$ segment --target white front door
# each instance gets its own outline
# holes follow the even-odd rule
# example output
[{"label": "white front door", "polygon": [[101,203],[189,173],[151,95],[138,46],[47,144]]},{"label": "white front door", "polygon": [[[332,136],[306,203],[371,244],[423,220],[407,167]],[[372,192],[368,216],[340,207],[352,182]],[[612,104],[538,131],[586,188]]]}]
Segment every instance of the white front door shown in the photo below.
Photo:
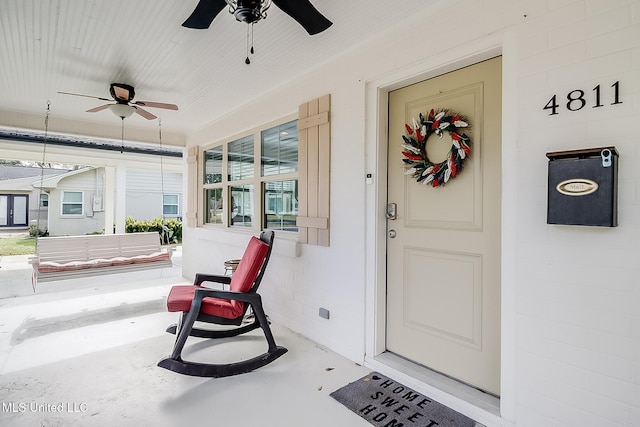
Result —
[{"label": "white front door", "polygon": [[[500,265],[501,191],[501,58],[497,57],[450,73],[391,92],[389,98],[388,203],[396,203],[396,219],[388,219],[387,258],[387,307],[386,342],[387,350],[420,364],[496,395],[500,394]],[[459,130],[469,136],[471,153],[463,160],[463,168],[441,186],[425,185],[406,173],[401,144],[406,133],[405,124],[412,126],[420,113],[427,115],[431,109],[444,109],[464,117],[470,126]],[[452,145],[450,133],[444,131],[441,139],[433,133],[426,142],[426,156],[436,164],[443,161]]]}]

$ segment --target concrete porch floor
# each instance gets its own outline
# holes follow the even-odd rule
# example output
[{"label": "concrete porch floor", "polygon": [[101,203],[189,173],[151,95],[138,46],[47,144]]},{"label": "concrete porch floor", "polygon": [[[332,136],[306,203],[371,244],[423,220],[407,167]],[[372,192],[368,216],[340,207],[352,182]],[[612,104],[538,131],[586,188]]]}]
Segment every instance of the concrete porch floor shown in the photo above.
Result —
[{"label": "concrete porch floor", "polygon": [[[156,367],[157,362],[171,352],[174,337],[164,332],[166,326],[177,321],[177,314],[165,312],[165,299],[171,285],[188,283],[181,275],[178,255],[174,268],[62,281],[40,285],[36,294],[0,299],[0,426],[177,426],[186,425],[201,426],[222,425],[245,426],[365,426],[369,424],[330,397],[331,392],[365,375],[370,371],[279,325],[272,325],[277,344],[288,347],[289,352],[271,364],[248,374],[219,379],[208,379],[184,376]],[[267,345],[260,331],[254,331],[254,336],[217,345],[191,337],[185,348],[184,359],[209,362],[237,360],[263,352]],[[0,269],[0,287],[4,279]]]}]

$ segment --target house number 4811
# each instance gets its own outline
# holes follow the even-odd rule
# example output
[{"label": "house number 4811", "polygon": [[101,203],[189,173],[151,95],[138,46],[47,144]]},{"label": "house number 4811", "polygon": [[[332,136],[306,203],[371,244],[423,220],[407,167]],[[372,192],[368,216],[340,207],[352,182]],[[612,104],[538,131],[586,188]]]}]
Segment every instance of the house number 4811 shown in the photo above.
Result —
[{"label": "house number 4811", "polygon": [[[566,108],[570,111],[578,111],[585,107],[588,103],[585,91],[580,89],[576,89],[568,93],[566,97]],[[557,95],[554,94],[544,107],[543,110],[550,110],[549,115],[555,115],[559,114],[558,109],[560,106],[557,100]],[[604,107],[604,105],[601,100],[601,86],[598,85],[592,89],[593,93],[593,98],[589,97],[593,100],[594,104],[592,108]],[[619,88],[619,81],[617,81],[611,86],[613,93],[613,102],[609,105],[621,104]]]}]

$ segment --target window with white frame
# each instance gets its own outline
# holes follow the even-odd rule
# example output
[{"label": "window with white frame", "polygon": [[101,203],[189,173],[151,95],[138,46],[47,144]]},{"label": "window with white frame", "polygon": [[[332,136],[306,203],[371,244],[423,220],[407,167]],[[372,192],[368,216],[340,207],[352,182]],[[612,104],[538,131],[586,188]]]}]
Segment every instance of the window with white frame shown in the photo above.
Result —
[{"label": "window with white frame", "polygon": [[164,194],[163,197],[163,215],[170,216],[178,216],[179,212],[179,196],[176,194]]},{"label": "window with white frame", "polygon": [[40,203],[39,206],[42,207],[48,207],[49,201],[49,195],[45,193],[41,193],[39,196]]},{"label": "window with white frame", "polygon": [[84,196],[83,192],[79,191],[63,191],[62,195],[62,199],[61,210],[62,215],[84,215]]},{"label": "window with white frame", "polygon": [[254,229],[270,229],[286,231],[297,231],[296,222],[298,206],[298,143],[297,120],[291,120],[278,125],[257,128],[238,138],[203,149],[203,167],[204,223],[232,227],[242,227]]}]

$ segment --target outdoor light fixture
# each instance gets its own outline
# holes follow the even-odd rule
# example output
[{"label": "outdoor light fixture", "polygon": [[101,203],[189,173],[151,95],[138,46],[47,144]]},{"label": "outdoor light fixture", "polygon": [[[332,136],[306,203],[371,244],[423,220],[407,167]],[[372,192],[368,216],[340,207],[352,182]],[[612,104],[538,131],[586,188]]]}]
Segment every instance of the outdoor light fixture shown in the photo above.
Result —
[{"label": "outdoor light fixture", "polygon": [[247,23],[248,24],[252,24],[266,18],[266,12],[269,8],[271,6],[272,0],[225,0],[229,7],[229,13],[233,14],[238,21]]},{"label": "outdoor light fixture", "polygon": [[125,119],[131,115],[136,112],[136,107],[132,107],[131,105],[123,104],[109,104],[109,108],[114,114],[122,119]]},{"label": "outdoor light fixture", "polygon": [[117,117],[124,119],[130,117],[136,110],[136,108],[127,104],[119,103],[114,104],[109,104],[108,107]]}]

